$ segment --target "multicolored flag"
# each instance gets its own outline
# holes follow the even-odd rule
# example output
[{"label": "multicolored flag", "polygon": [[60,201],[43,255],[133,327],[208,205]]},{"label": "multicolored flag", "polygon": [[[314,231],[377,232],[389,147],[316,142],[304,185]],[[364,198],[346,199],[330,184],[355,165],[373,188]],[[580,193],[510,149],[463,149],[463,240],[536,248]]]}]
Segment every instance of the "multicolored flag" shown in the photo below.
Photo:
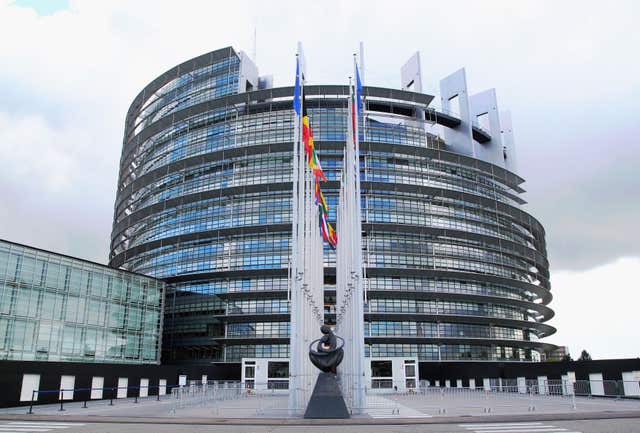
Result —
[{"label": "multicolored flag", "polygon": [[314,185],[315,189],[314,193],[315,203],[318,207],[320,223],[320,228],[323,239],[334,249],[337,247],[337,234],[331,225],[328,221],[328,206],[325,198],[320,186],[320,181],[327,181],[327,178],[323,171],[313,137],[313,132],[310,123],[309,117],[306,111],[305,97],[302,96],[300,68],[300,62],[297,58],[296,65],[296,77],[294,91],[293,107],[297,116],[302,116],[302,137],[307,164],[310,170],[313,172],[315,180]]},{"label": "multicolored flag", "polygon": [[321,212],[328,213],[329,209],[325,198],[320,187],[320,183],[318,178],[316,178],[315,183],[315,194],[314,192],[315,200],[315,204],[320,207]]},{"label": "multicolored flag", "polygon": [[312,132],[309,122],[309,118],[307,114],[303,115],[302,126],[302,131],[303,141],[305,149],[306,154],[309,155],[313,152],[314,148],[314,144]]},{"label": "multicolored flag", "polygon": [[324,174],[317,152],[314,148],[312,152],[309,156],[310,156],[308,164],[309,168],[313,171],[315,177],[324,180],[322,181],[327,181],[326,175]]},{"label": "multicolored flag", "polygon": [[338,238],[337,240],[337,235],[335,231],[331,225],[327,220],[327,213],[320,211],[320,227],[322,236],[325,242],[327,242],[331,248],[335,250],[337,246]]},{"label": "multicolored flag", "polygon": [[306,109],[304,106],[304,99],[303,102],[303,108],[302,131],[303,140],[308,166],[313,172],[316,177],[326,181],[327,179],[323,171],[315,146],[313,136],[313,132],[311,128],[308,115],[306,113]]}]

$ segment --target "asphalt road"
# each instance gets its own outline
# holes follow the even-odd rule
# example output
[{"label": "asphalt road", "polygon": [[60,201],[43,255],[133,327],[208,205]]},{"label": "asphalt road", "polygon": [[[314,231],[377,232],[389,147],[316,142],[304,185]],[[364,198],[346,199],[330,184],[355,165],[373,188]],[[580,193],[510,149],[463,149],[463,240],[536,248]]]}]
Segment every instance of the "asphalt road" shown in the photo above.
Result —
[{"label": "asphalt road", "polygon": [[640,418],[620,418],[612,419],[557,421],[539,421],[531,420],[524,422],[484,422],[441,424],[413,424],[405,425],[383,424],[361,425],[277,425],[273,426],[263,425],[213,425],[191,424],[109,423],[78,422],[72,421],[0,420],[0,433],[149,433],[310,433],[511,433],[640,433]]}]

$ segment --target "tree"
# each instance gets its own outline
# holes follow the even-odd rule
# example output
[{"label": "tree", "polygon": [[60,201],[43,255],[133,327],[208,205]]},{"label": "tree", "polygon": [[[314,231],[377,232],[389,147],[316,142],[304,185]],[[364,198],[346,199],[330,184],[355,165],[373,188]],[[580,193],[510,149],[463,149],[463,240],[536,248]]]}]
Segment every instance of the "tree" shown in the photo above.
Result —
[{"label": "tree", "polygon": [[579,356],[578,361],[591,361],[592,359],[591,355],[585,350],[584,349],[581,353],[580,358]]},{"label": "tree", "polygon": [[573,361],[571,356],[570,354],[566,354],[562,357],[562,361]]}]

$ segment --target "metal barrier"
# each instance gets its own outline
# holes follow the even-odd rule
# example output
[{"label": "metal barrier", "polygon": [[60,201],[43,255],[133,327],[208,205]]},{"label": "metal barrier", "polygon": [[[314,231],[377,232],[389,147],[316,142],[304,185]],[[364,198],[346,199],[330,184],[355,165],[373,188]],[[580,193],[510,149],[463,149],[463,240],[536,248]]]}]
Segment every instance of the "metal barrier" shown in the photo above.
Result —
[{"label": "metal barrier", "polygon": [[[126,397],[117,397],[118,390],[123,389],[127,391],[125,395],[128,396],[130,390],[138,390],[137,394],[133,396],[134,403],[138,403],[139,399],[144,398],[150,399],[152,396],[159,402],[161,397],[160,390],[164,388],[165,390],[174,387],[170,385],[157,386],[129,386],[125,387],[75,388],[64,388],[53,390],[33,390],[31,396],[29,407],[27,414],[33,414],[34,404],[38,404],[38,396],[47,394],[58,393],[58,402],[60,405],[59,411],[65,411],[64,407],[65,401],[69,402],[78,401],[84,402],[82,408],[88,408],[87,401],[104,401],[109,400],[109,405],[114,406],[114,400],[123,399]],[[89,398],[79,399],[72,398],[67,400],[64,394],[70,392],[74,394],[77,392],[86,392]],[[101,398],[91,398],[92,391],[102,391],[103,395]],[[152,389],[158,389],[158,393],[151,395],[148,391]],[[140,392],[143,388],[147,390],[146,396],[141,396]],[[104,390],[110,391],[109,397],[104,398]]]},{"label": "metal barrier", "polygon": [[217,401],[232,400],[240,398],[246,391],[241,382],[233,381],[226,381],[222,382],[212,381],[213,382],[191,384],[187,386],[176,387],[171,390],[172,406],[169,413],[175,413],[177,409],[181,409],[187,407],[197,405],[203,405],[210,402]]},{"label": "metal barrier", "polygon": [[629,399],[640,399],[640,381],[627,381],[605,380],[578,380],[573,383],[574,391],[577,396],[594,397],[624,398]]},{"label": "metal barrier", "polygon": [[[366,381],[361,377],[338,376],[338,382],[348,408],[353,415],[366,414],[376,417],[416,417],[425,416],[498,413],[509,414],[540,411],[615,410],[622,408],[640,409],[640,382],[608,381],[523,379],[484,379],[477,387],[471,386],[464,387],[454,386],[447,380],[442,386],[434,386],[428,381],[413,382],[388,380],[380,381]],[[169,391],[160,410],[175,414],[177,410],[202,407],[207,409],[209,415],[223,415],[227,417],[266,416],[295,417],[303,414],[313,389],[296,389],[298,407],[289,408],[290,385],[304,382],[315,383],[315,377],[272,380],[262,383],[251,381],[211,381],[183,386],[165,386]],[[65,392],[87,392],[82,407],[87,408],[87,401],[99,401],[90,399],[91,391],[102,390],[108,405],[113,405],[119,390],[126,389],[128,394],[134,394],[127,402],[138,403],[143,388],[159,390],[147,398],[160,401],[160,386],[85,388],[33,391],[28,413],[32,413],[38,394],[57,393],[61,411],[65,411]],[[362,400],[355,401],[361,394]]]}]

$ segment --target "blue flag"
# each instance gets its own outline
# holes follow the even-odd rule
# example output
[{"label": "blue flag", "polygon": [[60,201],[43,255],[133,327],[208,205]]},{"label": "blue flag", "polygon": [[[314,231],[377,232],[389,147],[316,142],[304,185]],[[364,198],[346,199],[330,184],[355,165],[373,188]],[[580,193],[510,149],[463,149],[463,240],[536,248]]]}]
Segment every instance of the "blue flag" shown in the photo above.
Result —
[{"label": "blue flag", "polygon": [[301,114],[301,104],[300,97],[301,93],[300,82],[300,72],[299,61],[296,56],[296,72],[295,85],[294,92],[293,107],[297,115],[300,116]]},{"label": "blue flag", "polygon": [[355,64],[356,76],[356,91],[357,109],[359,115],[363,107],[362,96],[362,83],[360,77],[357,63]]}]

